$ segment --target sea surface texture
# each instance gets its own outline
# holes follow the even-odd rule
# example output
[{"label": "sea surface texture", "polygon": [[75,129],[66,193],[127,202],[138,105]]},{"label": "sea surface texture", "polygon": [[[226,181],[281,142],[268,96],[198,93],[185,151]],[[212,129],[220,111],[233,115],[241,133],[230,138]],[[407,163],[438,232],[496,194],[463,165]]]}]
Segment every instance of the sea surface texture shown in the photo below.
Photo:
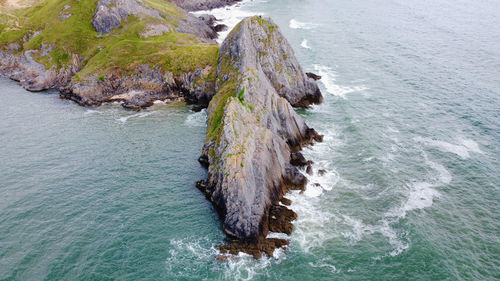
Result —
[{"label": "sea surface texture", "polygon": [[256,260],[244,255],[224,262],[216,261],[217,247],[224,239],[217,212],[195,187],[194,182],[207,176],[197,161],[205,134],[205,112],[194,113],[184,104],[158,104],[140,112],[126,111],[116,104],[87,108],[59,98],[56,92],[28,93],[6,78],[0,82],[0,280],[377,280],[492,280],[500,278],[500,1],[446,0],[424,1],[270,0],[247,2],[229,10],[221,9],[212,12],[233,26],[243,16],[257,14],[270,16],[280,25],[304,68],[322,76],[320,83],[325,99],[323,104],[300,112],[310,126],[325,135],[324,142],[303,151],[314,163],[306,192],[288,194],[298,215],[289,249],[276,251],[274,256]]}]

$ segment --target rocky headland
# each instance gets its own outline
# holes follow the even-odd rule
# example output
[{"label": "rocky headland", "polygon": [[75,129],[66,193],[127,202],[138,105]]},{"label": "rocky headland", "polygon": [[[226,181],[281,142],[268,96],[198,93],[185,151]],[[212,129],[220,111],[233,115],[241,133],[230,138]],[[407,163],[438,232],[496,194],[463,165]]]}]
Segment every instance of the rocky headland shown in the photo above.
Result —
[{"label": "rocky headland", "polygon": [[309,164],[298,151],[304,146],[323,139],[314,129],[309,128],[291,106],[305,107],[322,101],[322,96],[314,79],[306,75],[295,58],[292,48],[280,32],[278,26],[270,19],[265,19],[257,16],[245,19],[234,28],[221,46],[216,79],[216,92],[208,108],[208,122],[207,135],[200,161],[208,166],[208,179],[200,181],[197,185],[215,205],[223,219],[223,230],[231,238],[227,244],[221,246],[221,251],[236,255],[240,250],[259,258],[263,252],[272,255],[274,248],[288,244],[286,240],[266,237],[269,231],[291,234],[293,227],[291,221],[296,218],[295,213],[280,203],[285,193],[292,189],[304,189],[307,180],[297,167]]},{"label": "rocky headland", "polygon": [[30,91],[41,91],[49,89],[59,90],[62,98],[70,99],[82,105],[98,105],[105,102],[121,102],[124,107],[138,109],[149,106],[156,100],[168,100],[184,99],[201,107],[206,107],[213,93],[215,73],[219,48],[214,39],[218,37],[216,30],[221,28],[213,17],[206,16],[196,17],[174,4],[160,0],[83,0],[75,2],[68,0],[44,0],[31,7],[16,10],[9,14],[0,14],[0,75],[19,81],[21,86]]},{"label": "rocky headland", "polygon": [[215,8],[236,2],[228,0],[199,1],[195,0],[179,0],[167,2],[160,0],[42,0],[33,6],[16,9],[0,14],[0,75],[19,81],[20,85],[30,91],[59,90],[61,98],[70,99],[82,105],[97,105],[107,102],[120,102],[124,107],[136,110],[152,105],[155,100],[170,101],[182,99],[198,108],[207,108],[208,117],[206,138],[199,161],[208,168],[208,178],[198,182],[197,186],[215,206],[221,216],[223,230],[228,236],[228,242],[220,247],[222,253],[234,254],[245,252],[259,258],[263,252],[271,256],[275,248],[288,244],[288,240],[266,237],[269,232],[291,233],[296,214],[286,207],[291,201],[283,197],[287,191],[294,189],[303,190],[308,180],[299,169],[311,164],[299,153],[302,147],[323,139],[314,129],[308,127],[292,107],[306,108],[323,100],[316,82],[320,77],[311,73],[304,73],[291,47],[272,19],[257,17],[245,18],[233,29],[220,47],[215,41],[218,31],[223,28],[212,15],[196,17],[186,11]]}]

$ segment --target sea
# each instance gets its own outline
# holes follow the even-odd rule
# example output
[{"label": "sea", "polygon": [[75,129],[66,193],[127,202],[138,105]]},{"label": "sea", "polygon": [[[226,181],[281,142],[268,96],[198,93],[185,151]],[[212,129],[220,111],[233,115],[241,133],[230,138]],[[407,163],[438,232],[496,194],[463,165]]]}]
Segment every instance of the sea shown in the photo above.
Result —
[{"label": "sea", "polygon": [[218,248],[225,238],[217,212],[195,186],[195,182],[207,176],[207,172],[197,161],[206,132],[206,111],[196,112],[183,103],[166,104],[159,102],[140,112],[125,110],[118,103],[86,108],[61,98],[56,91],[30,93],[4,77],[0,81],[0,280],[500,280],[500,2],[495,0],[385,0],[363,1],[341,0],[253,0],[209,12],[231,27],[245,16],[260,15],[273,18],[290,42],[304,70],[323,76],[319,84],[325,99],[322,104],[299,112],[309,125],[324,135],[324,141],[304,149],[305,156],[315,162],[306,191],[287,194],[298,217],[294,222],[295,231],[289,236],[273,233],[269,236],[290,238],[289,248],[276,250],[273,256],[256,260],[244,253],[221,262],[217,260]]}]

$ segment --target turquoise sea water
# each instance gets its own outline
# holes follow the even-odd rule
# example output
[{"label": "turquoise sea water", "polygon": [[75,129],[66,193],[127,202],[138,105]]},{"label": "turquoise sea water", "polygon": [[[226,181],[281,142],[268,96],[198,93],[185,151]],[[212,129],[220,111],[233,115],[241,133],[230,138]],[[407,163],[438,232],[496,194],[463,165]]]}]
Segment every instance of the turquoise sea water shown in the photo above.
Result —
[{"label": "turquoise sea water", "polygon": [[139,113],[127,111],[116,105],[85,108],[59,98],[56,92],[30,93],[19,88],[16,83],[5,79],[0,80],[0,275],[0,280],[235,280],[500,280],[500,72],[500,3],[493,1],[298,1],[272,0],[245,3],[230,12],[233,17],[257,13],[271,16],[281,27],[305,70],[323,75],[320,85],[325,97],[325,104],[300,112],[310,125],[325,136],[325,141],[305,150],[306,156],[314,161],[314,170],[327,169],[325,176],[312,175],[307,192],[290,194],[293,209],[299,214],[288,251],[277,251],[273,257],[256,261],[246,256],[227,262],[216,262],[217,246],[224,238],[216,212],[193,183],[206,176],[206,171],[196,162],[205,133],[205,112],[195,113],[183,104],[165,105],[159,104]]}]

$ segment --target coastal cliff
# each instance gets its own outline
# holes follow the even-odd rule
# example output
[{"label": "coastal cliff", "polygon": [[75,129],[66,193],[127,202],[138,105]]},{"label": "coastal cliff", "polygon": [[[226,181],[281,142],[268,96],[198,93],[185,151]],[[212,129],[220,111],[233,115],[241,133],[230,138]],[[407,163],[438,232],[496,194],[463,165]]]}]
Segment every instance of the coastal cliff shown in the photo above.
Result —
[{"label": "coastal cliff", "polygon": [[243,20],[233,29],[221,46],[216,79],[216,92],[208,108],[208,122],[207,135],[200,161],[208,166],[208,179],[198,182],[198,186],[214,204],[223,218],[223,230],[232,238],[228,244],[221,246],[221,251],[236,254],[241,251],[260,257],[263,251],[271,256],[275,248],[288,244],[284,239],[266,238],[268,231],[290,233],[293,229],[291,222],[297,217],[291,210],[280,204],[286,192],[291,189],[304,189],[307,180],[295,165],[303,165],[307,163],[299,151],[303,146],[322,139],[315,130],[308,127],[300,116],[293,110],[292,106],[306,107],[322,101],[322,96],[314,79],[310,78],[305,74],[295,58],[292,48],[280,32],[278,27],[272,20],[259,17],[251,17]]}]

